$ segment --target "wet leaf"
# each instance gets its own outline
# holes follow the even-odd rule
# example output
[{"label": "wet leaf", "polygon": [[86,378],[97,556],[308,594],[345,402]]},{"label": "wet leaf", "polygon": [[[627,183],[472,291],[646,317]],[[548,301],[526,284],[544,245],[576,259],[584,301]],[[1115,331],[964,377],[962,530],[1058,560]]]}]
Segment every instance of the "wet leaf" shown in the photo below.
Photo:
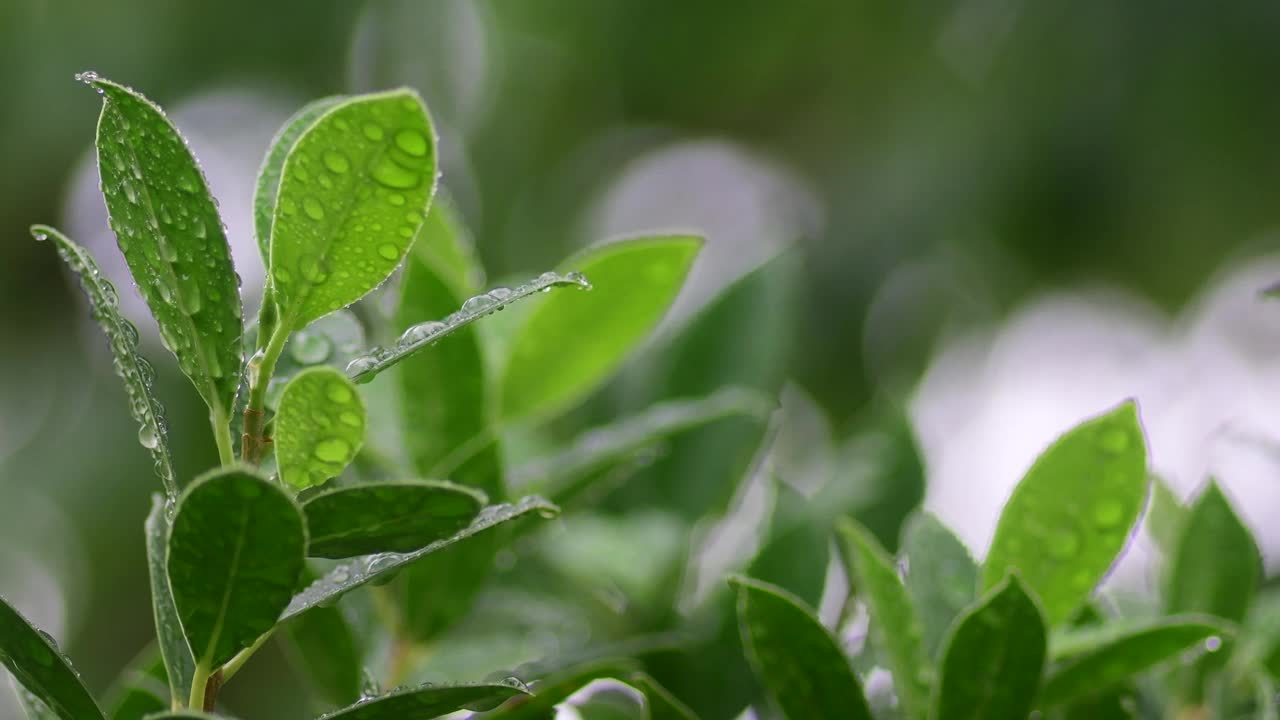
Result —
[{"label": "wet leaf", "polygon": [[227,422],[241,374],[242,311],[238,284],[222,222],[204,176],[181,135],[158,107],[131,89],[88,73],[80,77],[99,91],[104,100],[97,136],[98,164],[104,198],[119,245],[140,292],[155,317],[164,342],[219,422]]},{"label": "wet leaf", "polygon": [[911,598],[898,574],[894,561],[867,530],[849,518],[838,524],[838,534],[849,569],[851,583],[866,602],[872,621],[871,630],[880,657],[886,664],[894,679],[894,687],[905,715],[911,718],[926,718],[928,713],[933,664],[922,643],[923,629]]},{"label": "wet leaf", "polygon": [[595,290],[589,297],[562,293],[549,297],[532,310],[513,341],[500,384],[502,416],[509,419],[551,414],[576,402],[604,381],[652,331],[675,299],[703,242],[695,236],[657,236],[629,239],[593,248],[565,262],[563,268],[580,272],[592,281]]},{"label": "wet leaf", "polygon": [[[355,618],[349,617],[347,608],[340,603],[331,606],[317,607],[281,627],[277,634],[285,640],[284,647],[288,656],[310,682],[310,688],[335,706],[343,706],[357,701],[360,697],[364,678],[363,665],[367,649],[356,629]],[[313,581],[317,576],[308,569],[306,576],[306,582]]]},{"label": "wet leaf", "polygon": [[182,711],[167,712],[146,716],[145,720],[224,720],[223,716],[221,716],[195,711],[186,710]]},{"label": "wet leaf", "polygon": [[37,240],[52,239],[58,254],[77,275],[83,288],[91,303],[93,316],[108,338],[115,370],[124,383],[130,411],[139,428],[139,441],[151,454],[154,468],[170,498],[175,500],[178,494],[168,442],[168,430],[163,407],[153,393],[154,369],[138,352],[138,331],[119,311],[117,290],[101,273],[97,264],[88,251],[54,228],[37,224],[30,229]]},{"label": "wet leaf", "polygon": [[190,697],[192,676],[195,670],[195,662],[186,639],[174,600],[168,573],[168,539],[170,524],[166,513],[170,506],[161,495],[152,495],[152,508],[145,522],[146,545],[153,613],[157,636],[157,642],[166,670],[172,697],[184,702]]},{"label": "wet leaf", "polygon": [[633,660],[617,659],[586,663],[558,671],[533,684],[533,694],[520,702],[510,703],[481,716],[485,720],[547,720],[555,715],[555,707],[596,679],[624,677],[635,671],[636,666]]},{"label": "wet leaf", "polygon": [[113,720],[141,720],[147,715],[167,710],[172,706],[166,670],[158,646],[153,644],[147,648],[128,665],[116,680],[108,694],[109,717]]},{"label": "wet leaf", "polygon": [[1040,600],[1050,625],[1063,623],[1082,604],[1115,561],[1126,543],[1144,504],[1147,491],[1146,449],[1134,402],[1125,402],[1107,413],[1084,422],[1063,435],[1039,457],[1015,489],[1003,510],[982,573],[984,589],[998,585],[1011,567],[1016,569],[1029,590]]},{"label": "wet leaf", "polygon": [[272,224],[269,272],[282,327],[295,331],[326,314],[351,304],[385,281],[400,263],[424,221],[436,184],[435,135],[423,104],[414,91],[403,90],[349,97],[331,106],[301,133],[284,162]]},{"label": "wet leaf", "polygon": [[507,683],[494,683],[467,685],[426,686],[421,688],[396,692],[362,702],[324,716],[322,720],[429,720],[460,710],[489,710],[514,697],[528,695],[527,688],[517,681]]},{"label": "wet leaf", "polygon": [[303,505],[310,536],[309,554],[314,557],[341,558],[384,552],[408,553],[454,534],[468,526],[487,502],[484,494],[456,484],[436,482],[364,483],[328,491],[308,499]]},{"label": "wet leaf", "polygon": [[731,580],[738,593],[738,619],[744,645],[755,672],[783,716],[789,720],[868,719],[872,718],[858,680],[834,637],[798,599],[776,587],[745,578]]},{"label": "wet leaf", "polygon": [[1042,612],[1016,575],[1010,575],[957,620],[946,642],[938,679],[934,685],[932,720],[1000,720],[1028,717],[1040,685],[1046,654],[1046,629]]},{"label": "wet leaf", "polygon": [[0,597],[0,661],[20,684],[60,720],[100,720],[104,718],[103,713],[80,679],[79,675],[51,638],[34,627],[4,599]]},{"label": "wet leaf", "polygon": [[919,615],[924,634],[923,641],[929,657],[937,659],[942,649],[942,643],[954,619],[973,603],[977,595],[978,568],[962,542],[932,514],[920,511],[909,519],[904,534],[903,549],[908,565],[905,585]]},{"label": "wet leaf", "polygon": [[299,490],[319,485],[341,474],[365,442],[366,414],[363,402],[357,389],[339,370],[326,366],[318,366],[299,372],[285,387],[275,418],[275,433],[276,457],[281,479],[290,486]]},{"label": "wet leaf", "polygon": [[170,534],[167,564],[175,605],[198,668],[216,669],[273,627],[296,588],[303,569],[307,536],[300,509],[283,491],[246,468],[219,469],[201,477],[188,488],[180,501]]}]

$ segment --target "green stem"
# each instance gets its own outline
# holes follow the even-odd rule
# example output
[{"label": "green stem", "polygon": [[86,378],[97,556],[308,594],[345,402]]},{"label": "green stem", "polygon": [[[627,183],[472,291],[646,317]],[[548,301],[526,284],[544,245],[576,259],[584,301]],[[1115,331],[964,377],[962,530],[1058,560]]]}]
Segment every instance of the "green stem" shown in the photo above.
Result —
[{"label": "green stem", "polygon": [[250,646],[239,653],[224,665],[221,669],[223,682],[229,681],[238,671],[253,655],[274,633],[274,628],[261,636]]},{"label": "green stem", "polygon": [[203,710],[205,702],[206,688],[211,674],[211,670],[207,662],[203,660],[196,665],[192,678],[191,693],[188,702],[188,707],[198,711]]},{"label": "green stem", "polygon": [[233,441],[229,421],[225,412],[219,409],[211,411],[210,419],[219,455],[220,465],[225,466],[233,464],[235,460]]},{"label": "green stem", "polygon": [[250,362],[250,383],[248,404],[244,413],[244,435],[242,439],[242,460],[255,465],[260,464],[270,441],[264,433],[266,392],[277,363],[290,334],[285,323],[276,325],[267,344]]}]

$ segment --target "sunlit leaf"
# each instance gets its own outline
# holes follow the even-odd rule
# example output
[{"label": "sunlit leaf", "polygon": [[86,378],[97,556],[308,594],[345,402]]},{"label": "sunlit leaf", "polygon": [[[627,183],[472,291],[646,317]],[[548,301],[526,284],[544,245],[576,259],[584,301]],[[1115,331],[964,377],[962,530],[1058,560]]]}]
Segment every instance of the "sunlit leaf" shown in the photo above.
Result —
[{"label": "sunlit leaf", "polygon": [[51,637],[35,628],[4,599],[0,597],[0,661],[12,674],[17,682],[29,692],[60,720],[102,720],[105,716],[81,681],[78,673],[59,649]]},{"label": "sunlit leaf", "polygon": [[309,498],[303,505],[310,537],[309,554],[314,557],[342,558],[381,552],[411,552],[460,531],[469,525],[487,502],[484,494],[459,485],[436,482],[395,482],[391,483],[369,483],[331,490]]},{"label": "sunlit leaf", "polygon": [[159,495],[153,495],[152,508],[145,522],[146,546],[151,595],[158,647],[164,662],[172,697],[184,702],[189,698],[195,663],[175,605],[168,572],[168,538],[171,527],[167,513],[174,507]]},{"label": "sunlit leaf", "polygon": [[955,618],[976,600],[978,568],[962,542],[931,513],[919,512],[908,521],[904,534],[903,549],[908,565],[905,586],[915,605],[923,630],[923,642],[929,657],[937,658],[942,648],[942,641]]},{"label": "sunlit leaf", "polygon": [[324,720],[429,720],[460,710],[489,710],[514,697],[528,695],[528,691],[520,682],[466,685],[453,685],[431,686],[395,692],[359,703],[324,716]]},{"label": "sunlit leaf", "polygon": [[276,458],[281,478],[290,486],[299,490],[318,485],[342,473],[364,444],[367,415],[358,390],[339,370],[326,366],[318,366],[301,372],[290,380],[283,393],[275,419]]}]

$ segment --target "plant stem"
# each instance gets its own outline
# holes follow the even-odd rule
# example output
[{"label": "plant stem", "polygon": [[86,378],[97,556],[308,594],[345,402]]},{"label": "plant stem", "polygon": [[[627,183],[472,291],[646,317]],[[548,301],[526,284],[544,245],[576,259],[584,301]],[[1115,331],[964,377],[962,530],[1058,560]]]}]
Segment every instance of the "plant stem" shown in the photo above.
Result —
[{"label": "plant stem", "polygon": [[290,334],[285,323],[276,325],[267,344],[249,363],[250,383],[248,404],[244,412],[244,433],[242,439],[242,459],[250,464],[259,465],[271,440],[264,433],[266,391],[281,353]]},{"label": "plant stem", "polygon": [[248,660],[274,633],[274,628],[261,636],[249,647],[244,649],[229,661],[221,668],[222,680],[224,683],[232,678],[238,671]]},{"label": "plant stem", "polygon": [[197,663],[192,677],[191,692],[188,702],[188,707],[195,710],[201,710],[205,707],[206,693],[206,688],[208,684],[211,672],[207,661],[203,660]]},{"label": "plant stem", "polygon": [[225,467],[235,462],[233,442],[229,423],[226,413],[219,409],[211,411],[210,419],[219,455],[220,464]]}]

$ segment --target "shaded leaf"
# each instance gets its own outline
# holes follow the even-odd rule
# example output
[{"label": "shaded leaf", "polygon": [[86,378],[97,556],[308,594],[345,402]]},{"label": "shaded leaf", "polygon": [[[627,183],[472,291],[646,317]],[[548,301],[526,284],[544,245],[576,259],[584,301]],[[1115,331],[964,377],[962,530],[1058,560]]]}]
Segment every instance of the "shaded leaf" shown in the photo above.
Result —
[{"label": "shaded leaf", "polygon": [[454,291],[456,295],[465,296],[474,292],[484,284],[485,274],[476,256],[474,239],[465,226],[455,204],[442,187],[438,192],[413,247],[413,254],[437,273]]},{"label": "shaded leaf", "polygon": [[104,718],[103,713],[80,679],[79,675],[51,638],[34,627],[4,599],[0,597],[0,661],[12,674],[15,680],[60,720],[100,720]]},{"label": "shaded leaf", "polygon": [[106,704],[110,709],[108,714],[111,720],[141,720],[146,715],[168,710],[172,705],[166,670],[158,646],[152,644],[130,663],[116,680],[108,694],[109,699]]},{"label": "shaded leaf", "polygon": [[466,528],[488,501],[483,493],[450,483],[432,482],[397,482],[393,483],[369,483],[331,490],[310,498],[302,505],[310,536],[309,555],[315,557],[340,558],[383,552],[411,552]]},{"label": "shaded leaf", "polygon": [[978,577],[977,566],[962,542],[931,513],[918,512],[908,520],[904,533],[903,550],[909,568],[904,583],[918,613],[923,630],[923,644],[930,658],[937,658],[942,649],[942,643],[954,619],[976,600]]},{"label": "shaded leaf", "polygon": [[1168,561],[1175,554],[1179,537],[1187,516],[1188,510],[1164,480],[1153,474],[1151,482],[1151,497],[1146,514],[1146,528],[1148,533]]},{"label": "shaded leaf", "polygon": [[162,338],[219,422],[227,422],[241,375],[242,312],[238,284],[222,222],[207,183],[184,140],[159,107],[131,89],[88,73],[80,77],[102,94],[104,102],[97,133],[98,169],[111,224],[136,284],[158,324]]},{"label": "shaded leaf", "polygon": [[167,712],[156,714],[146,716],[145,720],[222,720],[222,716],[215,715],[201,712],[186,710],[181,711]]},{"label": "shaded leaf", "polygon": [[1041,602],[1050,625],[1062,623],[1082,604],[1115,561],[1141,511],[1147,491],[1146,450],[1135,404],[1130,401],[1065,433],[1038,458],[1015,489],[1002,511],[982,573],[984,589],[998,585],[1012,567]]},{"label": "shaded leaf", "polygon": [[170,524],[167,513],[172,506],[160,495],[152,495],[152,508],[145,522],[146,547],[153,614],[156,630],[158,647],[164,663],[172,696],[184,702],[189,698],[195,665],[174,601],[168,573],[168,542]]},{"label": "shaded leaf", "polygon": [[577,691],[596,679],[624,677],[635,670],[634,661],[619,659],[597,661],[576,666],[559,671],[533,684],[533,694],[518,701],[510,703],[481,716],[486,720],[547,720],[555,716],[555,706],[561,704]]},{"label": "shaded leaf", "polygon": [[303,371],[290,380],[281,398],[275,421],[276,458],[280,476],[288,485],[299,490],[319,485],[341,474],[364,444],[367,414],[358,390],[339,370],[326,366],[318,366]]},{"label": "shaded leaf", "polygon": [[199,478],[183,493],[170,534],[167,564],[174,602],[198,668],[208,671],[222,665],[273,627],[297,586],[303,568],[307,537],[301,513],[290,496],[246,468],[218,469]]},{"label": "shaded leaf", "polygon": [[527,689],[518,682],[467,685],[427,686],[421,688],[396,692],[362,702],[323,716],[323,720],[428,720],[460,710],[489,710],[514,697],[528,695]]},{"label": "shaded leaf", "polygon": [[696,714],[683,703],[672,695],[652,678],[647,675],[640,673],[632,676],[628,682],[643,693],[647,703],[649,720],[697,720]]},{"label": "shaded leaf", "polygon": [[744,645],[755,673],[784,717],[790,720],[810,720],[871,718],[860,684],[835,638],[797,598],[776,587],[745,578],[731,580],[738,592],[738,617]]},{"label": "shaded leaf", "polygon": [[[286,641],[284,645],[289,657],[310,681],[310,688],[335,706],[344,706],[360,699],[364,673],[365,648],[342,604],[335,604],[330,606],[317,607],[281,627],[279,633]],[[308,569],[305,580],[313,581],[317,576]]]},{"label": "shaded leaf", "polygon": [[816,606],[820,603],[826,579],[830,556],[830,528],[828,524],[814,521],[814,507],[803,495],[786,483],[775,480],[771,481],[774,495],[766,537],[760,550],[747,568],[751,577],[777,586],[794,594],[806,603]]},{"label": "shaded leaf", "polygon": [[1243,622],[1260,579],[1262,566],[1260,552],[1250,532],[1237,515],[1216,482],[1211,482],[1190,508],[1173,560],[1166,597],[1166,606],[1169,613],[1197,612],[1210,614],[1234,622]]}]

